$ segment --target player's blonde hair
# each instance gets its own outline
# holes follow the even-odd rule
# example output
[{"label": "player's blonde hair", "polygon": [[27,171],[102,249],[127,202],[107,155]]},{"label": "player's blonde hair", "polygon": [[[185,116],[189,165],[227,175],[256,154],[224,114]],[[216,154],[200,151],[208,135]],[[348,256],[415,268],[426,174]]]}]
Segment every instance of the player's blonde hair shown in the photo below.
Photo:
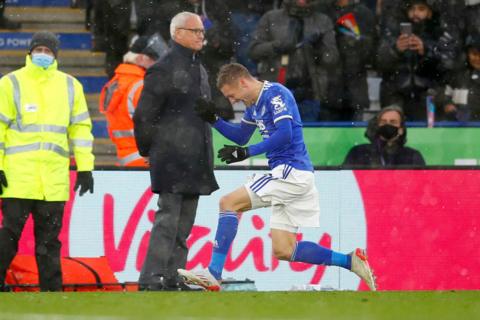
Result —
[{"label": "player's blonde hair", "polygon": [[247,68],[242,65],[238,63],[231,63],[222,66],[219,71],[217,77],[217,88],[220,89],[226,85],[236,85],[240,78],[254,79],[250,73]]}]

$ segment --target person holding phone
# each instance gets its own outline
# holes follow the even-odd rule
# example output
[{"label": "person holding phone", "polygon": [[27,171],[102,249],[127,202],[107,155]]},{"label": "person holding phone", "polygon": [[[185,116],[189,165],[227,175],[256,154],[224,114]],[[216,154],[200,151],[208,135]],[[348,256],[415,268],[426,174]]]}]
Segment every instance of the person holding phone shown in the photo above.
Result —
[{"label": "person holding phone", "polygon": [[382,72],[382,80],[380,92],[380,98],[381,106],[397,105],[401,107],[405,113],[407,120],[412,121],[426,121],[426,99],[428,90],[438,88],[449,70],[454,64],[457,48],[454,39],[449,31],[441,24],[440,13],[435,5],[426,0],[403,0],[402,15],[397,25],[389,24],[382,32],[378,52],[377,68]]}]

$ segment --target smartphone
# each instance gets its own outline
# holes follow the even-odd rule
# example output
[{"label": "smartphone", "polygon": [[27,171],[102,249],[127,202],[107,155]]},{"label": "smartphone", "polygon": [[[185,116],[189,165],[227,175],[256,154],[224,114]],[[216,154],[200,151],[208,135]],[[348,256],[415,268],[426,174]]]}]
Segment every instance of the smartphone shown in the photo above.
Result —
[{"label": "smartphone", "polygon": [[404,22],[400,23],[400,33],[402,34],[411,35],[412,33],[412,24],[409,22]]}]

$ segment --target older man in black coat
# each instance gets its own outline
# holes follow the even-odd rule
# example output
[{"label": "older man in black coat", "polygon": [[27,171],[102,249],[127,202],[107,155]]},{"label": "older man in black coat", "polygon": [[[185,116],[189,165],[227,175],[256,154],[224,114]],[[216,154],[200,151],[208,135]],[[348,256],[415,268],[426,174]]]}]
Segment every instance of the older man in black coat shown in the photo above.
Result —
[{"label": "older man in black coat", "polygon": [[199,16],[189,12],[181,12],[173,18],[170,27],[172,46],[170,52],[147,71],[141,97],[133,118],[135,135],[140,154],[149,160],[152,191],[159,194],[158,207],[152,231],[146,259],[140,275],[139,284],[141,290],[189,290],[177,276],[177,269],[185,267],[188,252],[186,241],[194,222],[199,195],[209,195],[218,188],[213,172],[213,151],[210,125],[197,116],[194,110],[195,100],[200,97],[210,99],[210,89],[207,74],[199,59],[198,52],[203,48],[204,30]]}]

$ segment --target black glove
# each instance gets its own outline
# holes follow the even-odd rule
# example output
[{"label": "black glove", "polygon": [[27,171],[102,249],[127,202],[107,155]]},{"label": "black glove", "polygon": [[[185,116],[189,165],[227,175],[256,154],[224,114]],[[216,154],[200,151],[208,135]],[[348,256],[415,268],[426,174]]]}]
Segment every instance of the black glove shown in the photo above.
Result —
[{"label": "black glove", "polygon": [[90,193],[93,193],[94,189],[94,182],[91,171],[79,171],[81,172],[77,172],[77,179],[74,188],[75,193],[80,187],[80,190],[79,195],[82,196],[88,191],[90,191]]},{"label": "black glove", "polygon": [[211,123],[209,124],[214,124],[217,120],[216,112],[216,108],[214,103],[203,98],[197,98],[194,110],[200,118],[205,121]]},{"label": "black glove", "polygon": [[224,147],[218,151],[218,156],[221,160],[222,161],[227,163],[228,164],[241,161],[248,158],[250,156],[248,152],[248,148],[242,147],[240,146],[224,145]]},{"label": "black glove", "polygon": [[8,187],[8,185],[7,181],[6,176],[3,170],[0,170],[0,195],[3,194],[3,187]]}]

